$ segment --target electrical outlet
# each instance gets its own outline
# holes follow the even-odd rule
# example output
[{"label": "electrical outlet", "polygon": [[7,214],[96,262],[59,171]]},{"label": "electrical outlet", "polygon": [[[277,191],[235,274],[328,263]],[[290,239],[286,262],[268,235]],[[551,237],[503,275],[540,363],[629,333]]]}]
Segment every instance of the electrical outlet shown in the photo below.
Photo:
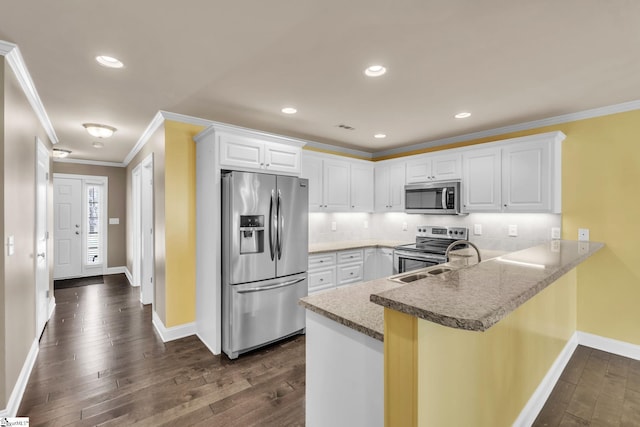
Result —
[{"label": "electrical outlet", "polygon": [[332,231],[336,231],[337,229],[337,223],[334,221],[332,221],[331,224],[331,229]]},{"label": "electrical outlet", "polygon": [[482,235],[482,225],[480,224],[474,224],[474,235]]},{"label": "electrical outlet", "polygon": [[402,225],[402,229],[403,231],[407,231],[408,230],[408,226],[407,222],[403,222]]},{"label": "electrical outlet", "polygon": [[581,228],[579,229],[578,230],[578,240],[581,241],[589,241],[590,239],[589,233],[589,229]]},{"label": "electrical outlet", "polygon": [[368,229],[369,228],[369,224],[368,221],[365,220],[364,223],[364,229]]},{"label": "electrical outlet", "polygon": [[561,237],[561,229],[558,227],[552,227],[551,230],[551,238],[554,239],[560,239]]},{"label": "electrical outlet", "polygon": [[508,235],[512,237],[514,237],[518,236],[518,229],[517,225],[509,225],[508,228]]}]

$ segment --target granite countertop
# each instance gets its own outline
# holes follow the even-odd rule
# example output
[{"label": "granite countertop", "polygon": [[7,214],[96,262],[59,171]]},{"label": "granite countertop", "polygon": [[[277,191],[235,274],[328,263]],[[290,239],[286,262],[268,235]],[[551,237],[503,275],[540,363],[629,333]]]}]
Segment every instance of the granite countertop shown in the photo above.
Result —
[{"label": "granite countertop", "polygon": [[308,309],[355,330],[383,342],[384,328],[384,308],[370,301],[371,294],[390,290],[404,286],[398,283],[383,278],[371,281],[319,292],[301,299],[300,304]]},{"label": "granite countertop", "polygon": [[369,247],[382,247],[393,248],[396,246],[413,242],[389,240],[362,240],[358,241],[343,241],[309,244],[309,254],[340,251],[340,250],[357,249]]},{"label": "granite countertop", "polygon": [[488,260],[479,264],[440,275],[416,281],[398,288],[381,292],[372,292],[371,301],[382,306],[450,327],[476,331],[484,331],[506,316],[562,276],[602,248],[604,244],[596,242],[583,242],[562,240],[550,242]]},{"label": "granite countertop", "polygon": [[320,292],[301,299],[300,304],[310,310],[378,340],[383,340],[384,306],[389,308],[453,328],[480,331],[486,330],[562,276],[602,248],[604,244],[596,242],[563,241],[549,242],[523,250],[499,256],[475,265],[407,284],[396,283],[385,278]]}]

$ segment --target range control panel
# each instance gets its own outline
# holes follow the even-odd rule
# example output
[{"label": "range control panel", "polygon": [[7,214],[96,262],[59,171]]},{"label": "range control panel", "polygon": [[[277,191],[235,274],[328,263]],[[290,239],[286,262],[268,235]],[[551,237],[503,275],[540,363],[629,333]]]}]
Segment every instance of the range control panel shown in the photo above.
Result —
[{"label": "range control panel", "polygon": [[468,228],[464,227],[431,226],[417,226],[417,237],[445,238],[460,240],[468,240]]}]

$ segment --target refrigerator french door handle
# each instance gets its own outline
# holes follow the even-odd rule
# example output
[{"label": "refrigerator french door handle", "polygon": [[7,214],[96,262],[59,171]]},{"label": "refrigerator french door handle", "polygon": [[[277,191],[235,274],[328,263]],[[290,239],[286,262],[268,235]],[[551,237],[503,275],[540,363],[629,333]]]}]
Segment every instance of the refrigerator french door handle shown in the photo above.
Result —
[{"label": "refrigerator french door handle", "polygon": [[272,189],[271,194],[269,212],[269,238],[270,254],[272,262],[275,258],[275,247],[273,227],[274,227],[274,215],[273,217],[275,193]]},{"label": "refrigerator french door handle", "polygon": [[282,191],[278,190],[277,213],[277,222],[278,220],[277,229],[277,245],[278,259],[281,259],[282,253],[282,248],[284,228],[284,215],[282,215],[281,207],[282,203],[281,192]]},{"label": "refrigerator french door handle", "polygon": [[286,282],[268,286],[251,288],[243,290],[237,291],[238,294],[242,294],[249,293],[265,291],[290,286],[302,282],[306,278],[301,278],[293,280]]}]

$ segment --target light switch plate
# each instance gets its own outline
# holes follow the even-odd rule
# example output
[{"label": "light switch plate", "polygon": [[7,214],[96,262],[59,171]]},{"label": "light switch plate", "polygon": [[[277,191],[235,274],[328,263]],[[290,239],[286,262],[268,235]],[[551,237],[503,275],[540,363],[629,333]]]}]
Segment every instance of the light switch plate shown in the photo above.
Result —
[{"label": "light switch plate", "polygon": [[578,228],[578,240],[581,241],[589,241],[590,239],[589,233],[589,229],[584,228],[580,228],[579,230]]},{"label": "light switch plate", "polygon": [[552,227],[551,230],[551,238],[554,239],[560,239],[561,237],[561,229],[558,227]]},{"label": "light switch plate", "polygon": [[12,235],[10,236],[8,236],[7,243],[7,250],[8,256],[11,256],[15,254],[15,245],[14,236]]},{"label": "light switch plate", "polygon": [[407,231],[408,230],[408,226],[407,222],[403,222],[402,225],[402,229],[403,231]]},{"label": "light switch plate", "polygon": [[474,224],[474,235],[482,235],[482,225],[480,224]]},{"label": "light switch plate", "polygon": [[508,230],[508,235],[512,237],[514,237],[518,236],[518,229],[517,225],[509,225]]},{"label": "light switch plate", "polygon": [[109,218],[109,224],[112,225],[118,225],[119,223],[119,218]]},{"label": "light switch plate", "polygon": [[337,229],[337,223],[334,221],[332,221],[331,224],[331,229],[332,231],[336,231]]},{"label": "light switch plate", "polygon": [[368,221],[365,220],[364,223],[364,229],[368,229],[369,228],[369,224]]}]

